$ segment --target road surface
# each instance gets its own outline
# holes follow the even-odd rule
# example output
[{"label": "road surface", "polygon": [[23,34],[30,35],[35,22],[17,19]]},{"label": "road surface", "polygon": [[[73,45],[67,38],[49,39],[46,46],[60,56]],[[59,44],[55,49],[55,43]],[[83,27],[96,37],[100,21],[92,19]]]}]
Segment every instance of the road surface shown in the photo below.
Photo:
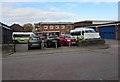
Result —
[{"label": "road surface", "polygon": [[[24,49],[23,48],[24,53],[26,52],[31,54],[36,52],[40,52],[35,55],[16,56],[15,56],[3,58],[3,80],[102,80],[118,80],[118,45],[116,44],[114,44],[109,47],[111,48],[105,49],[94,49],[96,48],[91,49],[87,49],[71,48],[66,48],[62,50],[64,51],[58,52],[44,53],[40,54],[41,51],[39,50],[35,50],[27,51]],[[52,50],[51,48],[50,52]]]}]

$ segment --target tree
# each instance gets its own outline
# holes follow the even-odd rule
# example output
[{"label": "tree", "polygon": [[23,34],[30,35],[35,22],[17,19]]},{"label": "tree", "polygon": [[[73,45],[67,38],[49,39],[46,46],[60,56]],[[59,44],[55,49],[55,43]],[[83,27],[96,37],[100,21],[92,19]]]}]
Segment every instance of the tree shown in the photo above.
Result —
[{"label": "tree", "polygon": [[26,32],[32,32],[33,26],[32,24],[28,23],[23,25],[25,33]]}]

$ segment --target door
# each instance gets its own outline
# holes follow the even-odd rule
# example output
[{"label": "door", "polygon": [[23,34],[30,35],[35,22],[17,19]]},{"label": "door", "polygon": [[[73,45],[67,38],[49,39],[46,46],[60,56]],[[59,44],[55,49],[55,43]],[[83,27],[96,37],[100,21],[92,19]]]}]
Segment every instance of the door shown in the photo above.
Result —
[{"label": "door", "polygon": [[116,34],[115,25],[111,25],[113,26],[105,26],[99,27],[99,30],[101,38],[106,39],[116,39]]}]

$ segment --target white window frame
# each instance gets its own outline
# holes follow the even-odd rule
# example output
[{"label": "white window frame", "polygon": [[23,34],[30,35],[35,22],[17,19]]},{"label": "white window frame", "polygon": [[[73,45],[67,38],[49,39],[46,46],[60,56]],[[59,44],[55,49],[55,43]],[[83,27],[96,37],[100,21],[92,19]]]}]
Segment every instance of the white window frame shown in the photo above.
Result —
[{"label": "white window frame", "polygon": [[54,26],[52,25],[49,26],[50,29],[54,29]]},{"label": "white window frame", "polygon": [[44,29],[48,29],[48,26],[46,25],[44,25]]},{"label": "white window frame", "polygon": [[61,29],[65,29],[65,25],[61,25]]},{"label": "white window frame", "polygon": [[58,29],[59,29],[59,25],[55,25],[55,28]]}]

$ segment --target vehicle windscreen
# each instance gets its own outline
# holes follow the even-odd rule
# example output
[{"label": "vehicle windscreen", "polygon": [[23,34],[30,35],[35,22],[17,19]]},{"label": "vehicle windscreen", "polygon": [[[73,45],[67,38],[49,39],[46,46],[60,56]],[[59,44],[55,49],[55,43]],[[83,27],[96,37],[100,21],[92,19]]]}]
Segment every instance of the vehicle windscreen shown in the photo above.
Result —
[{"label": "vehicle windscreen", "polygon": [[95,33],[95,31],[93,30],[85,30],[85,33]]},{"label": "vehicle windscreen", "polygon": [[56,36],[50,36],[47,38],[59,38]]},{"label": "vehicle windscreen", "polygon": [[35,38],[31,38],[31,40],[35,41],[39,41],[41,39],[38,37],[33,37]]},{"label": "vehicle windscreen", "polygon": [[72,38],[72,36],[64,36],[64,38]]}]

